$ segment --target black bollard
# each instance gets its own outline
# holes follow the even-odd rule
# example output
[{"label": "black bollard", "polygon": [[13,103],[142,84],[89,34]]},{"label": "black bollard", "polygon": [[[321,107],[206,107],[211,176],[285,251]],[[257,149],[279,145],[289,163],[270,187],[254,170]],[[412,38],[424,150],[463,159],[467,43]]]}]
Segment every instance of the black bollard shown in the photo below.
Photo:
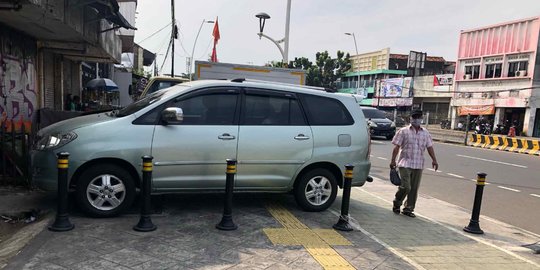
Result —
[{"label": "black bollard", "polygon": [[151,185],[153,165],[152,164],[153,156],[142,156],[143,163],[143,167],[142,169],[143,177],[141,189],[141,211],[140,218],[138,224],[133,227],[134,231],[145,232],[154,231],[157,227],[153,223],[151,219]]},{"label": "black bollard", "polygon": [[473,209],[471,218],[468,226],[464,227],[463,231],[475,234],[484,234],[483,230],[480,229],[479,222],[479,218],[482,200],[483,190],[485,185],[485,181],[486,173],[477,173],[477,182]]},{"label": "black bollard", "polygon": [[334,229],[342,231],[352,231],[353,229],[349,222],[349,206],[352,180],[353,176],[353,170],[354,166],[349,164],[345,166],[346,168],[344,176],[343,191],[341,211],[339,219],[337,223],[333,227]]},{"label": "black bollard", "polygon": [[58,201],[56,217],[54,223],[48,227],[49,230],[59,232],[72,230],[75,226],[70,222],[67,209],[68,199],[68,161],[69,153],[65,152],[57,153],[58,182]]},{"label": "black bollard", "polygon": [[226,179],[225,196],[225,201],[223,214],[222,219],[220,223],[216,225],[216,228],[222,230],[237,230],[237,225],[233,223],[232,214],[232,204],[234,184],[234,179],[236,172],[236,165],[237,161],[233,159],[227,159]]}]

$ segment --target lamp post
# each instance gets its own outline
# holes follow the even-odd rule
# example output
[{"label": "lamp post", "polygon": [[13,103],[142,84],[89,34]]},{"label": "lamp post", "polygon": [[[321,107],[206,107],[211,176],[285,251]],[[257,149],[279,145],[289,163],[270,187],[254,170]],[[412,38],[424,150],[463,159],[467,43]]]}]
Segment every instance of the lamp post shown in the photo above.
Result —
[{"label": "lamp post", "polygon": [[[346,35],[352,36],[354,40],[356,55],[358,55],[358,51],[357,44],[354,32],[350,33],[343,33]],[[358,75],[358,84],[357,88],[360,88],[360,75]],[[358,94],[358,89],[357,92]],[[363,94],[365,94],[364,92]]]},{"label": "lamp post", "polygon": [[192,80],[192,74],[194,59],[194,52],[197,41],[202,28],[205,23],[214,23],[214,21],[210,20],[208,21],[204,19],[202,21],[199,29],[195,40],[193,46],[191,54],[190,65],[189,72],[189,76],[191,82]]},{"label": "lamp post", "polygon": [[[285,25],[285,37],[279,40],[275,40],[272,38],[262,33],[264,29],[266,19],[272,18],[266,13],[262,12],[254,16],[259,18],[259,22],[260,30],[258,34],[259,38],[265,37],[271,41],[277,46],[279,50],[282,55],[283,63],[288,64],[289,37],[290,14],[291,4],[291,0],[287,0],[286,22]],[[281,47],[280,43],[284,43],[284,48]]]},{"label": "lamp post", "polygon": [[350,33],[343,33],[346,35],[352,36],[354,40],[356,54],[358,55],[358,51],[357,44],[354,32]]}]

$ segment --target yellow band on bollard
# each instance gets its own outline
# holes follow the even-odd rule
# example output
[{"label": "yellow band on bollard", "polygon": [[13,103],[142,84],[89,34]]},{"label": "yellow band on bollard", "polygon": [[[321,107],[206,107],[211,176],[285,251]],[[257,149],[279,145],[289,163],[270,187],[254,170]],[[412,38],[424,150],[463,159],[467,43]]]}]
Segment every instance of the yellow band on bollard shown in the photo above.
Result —
[{"label": "yellow band on bollard", "polygon": [[143,162],[143,171],[147,172],[152,171],[153,167],[152,163],[150,162]]},{"label": "yellow band on bollard", "polygon": [[57,167],[60,169],[67,169],[68,167],[68,159],[58,159],[57,162]]},{"label": "yellow band on bollard", "polygon": [[477,185],[485,185],[485,178],[477,178]]},{"label": "yellow band on bollard", "polygon": [[347,178],[352,178],[353,176],[352,172],[345,172],[344,177]]},{"label": "yellow band on bollard", "polygon": [[229,169],[229,167],[226,171],[226,173],[236,173],[236,169],[235,168],[233,169]]}]

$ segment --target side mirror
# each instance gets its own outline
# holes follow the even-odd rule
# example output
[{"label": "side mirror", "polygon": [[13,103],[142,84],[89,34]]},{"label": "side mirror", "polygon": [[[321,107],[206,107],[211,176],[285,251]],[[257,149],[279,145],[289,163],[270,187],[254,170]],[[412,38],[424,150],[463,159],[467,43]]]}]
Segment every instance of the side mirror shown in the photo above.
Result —
[{"label": "side mirror", "polygon": [[162,111],[161,115],[161,119],[164,123],[169,124],[179,124],[183,122],[183,111],[181,108],[173,107],[169,107]]}]

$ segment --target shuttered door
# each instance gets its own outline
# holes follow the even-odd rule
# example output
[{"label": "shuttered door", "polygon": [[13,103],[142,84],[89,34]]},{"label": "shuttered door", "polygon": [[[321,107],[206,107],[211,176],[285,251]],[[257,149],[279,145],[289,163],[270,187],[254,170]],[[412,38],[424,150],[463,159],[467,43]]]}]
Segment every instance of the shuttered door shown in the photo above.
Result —
[{"label": "shuttered door", "polygon": [[44,96],[43,101],[44,99],[44,108],[54,109],[54,55],[50,52],[44,51],[43,56],[43,64],[44,86],[44,90],[43,92]]}]

